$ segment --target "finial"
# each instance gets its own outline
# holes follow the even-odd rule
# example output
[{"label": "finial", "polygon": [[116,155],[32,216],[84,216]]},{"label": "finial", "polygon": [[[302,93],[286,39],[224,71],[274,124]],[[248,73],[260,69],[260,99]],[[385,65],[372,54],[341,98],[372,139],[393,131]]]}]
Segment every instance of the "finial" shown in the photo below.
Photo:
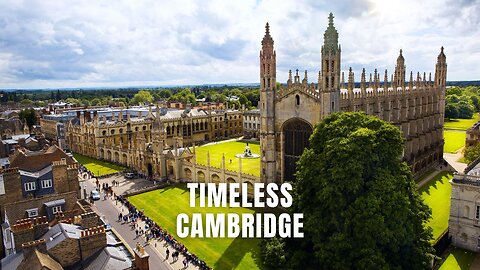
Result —
[{"label": "finial", "polygon": [[266,29],[266,35],[267,35],[271,34],[269,32],[269,23],[267,22],[265,27]]},{"label": "finial", "polygon": [[332,12],[330,12],[329,17],[329,25],[333,26],[333,21],[334,17]]},{"label": "finial", "polygon": [[400,56],[402,56],[402,49],[400,49]]},{"label": "finial", "polygon": [[298,71],[299,71],[297,67],[296,72],[296,76],[298,76]]},{"label": "finial", "polygon": [[441,53],[445,52],[444,51],[444,47],[442,45],[441,47]]}]

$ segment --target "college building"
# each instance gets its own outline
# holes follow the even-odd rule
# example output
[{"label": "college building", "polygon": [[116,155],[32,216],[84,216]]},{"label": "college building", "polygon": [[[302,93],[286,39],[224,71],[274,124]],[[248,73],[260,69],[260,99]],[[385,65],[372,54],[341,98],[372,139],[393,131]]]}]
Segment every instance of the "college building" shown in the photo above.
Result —
[{"label": "college building", "polygon": [[390,77],[386,69],[382,81],[380,72],[376,70],[368,76],[364,68],[360,77],[360,87],[356,86],[354,73],[350,67],[346,80],[341,69],[341,50],[338,33],[334,26],[333,15],[329,15],[329,23],[324,35],[324,43],[321,49],[320,71],[316,83],[309,82],[307,71],[301,79],[298,69],[294,74],[290,71],[286,85],[277,86],[276,73],[276,53],[273,39],[270,34],[268,22],[260,53],[260,114],[261,174],[262,182],[280,182],[292,180],[296,169],[295,165],[308,143],[308,138],[312,133],[314,126],[327,116],[335,112],[350,112],[361,111],[392,123],[400,129],[405,139],[403,159],[410,165],[413,173],[418,176],[429,168],[438,165],[443,159],[443,131],[447,66],[443,46],[438,56],[433,80],[431,75],[410,73],[408,83],[405,62],[401,49],[396,62],[396,66]]}]

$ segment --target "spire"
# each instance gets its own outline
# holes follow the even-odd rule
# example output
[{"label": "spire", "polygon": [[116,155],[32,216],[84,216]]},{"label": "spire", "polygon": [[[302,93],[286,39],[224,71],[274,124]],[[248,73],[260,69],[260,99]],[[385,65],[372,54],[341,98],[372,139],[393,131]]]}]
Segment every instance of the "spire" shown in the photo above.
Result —
[{"label": "spire", "polygon": [[343,89],[345,88],[345,84],[344,73],[342,70],[341,77],[341,83],[340,88]]},{"label": "spire", "polygon": [[366,81],[365,68],[362,69],[361,80],[360,87],[362,91],[362,94],[366,88]]},{"label": "spire", "polygon": [[402,54],[402,49],[400,49],[398,58],[397,59],[397,64],[400,62],[404,63],[404,58]]},{"label": "spire", "polygon": [[409,89],[412,90],[413,88],[414,83],[413,76],[413,72],[412,70],[410,74],[409,85]]},{"label": "spire", "polygon": [[330,13],[328,18],[329,20],[329,24],[324,34],[324,44],[323,48],[326,52],[330,51],[335,53],[339,48],[338,41],[338,33],[336,29],[335,28],[333,19],[334,19],[333,13]]},{"label": "spire", "polygon": [[368,87],[373,89],[372,78],[372,73],[370,73],[370,76],[369,83]]},{"label": "spire", "polygon": [[273,44],[274,42],[271,36],[270,37],[269,24],[267,21],[265,28],[265,33],[264,37],[262,41],[262,45],[264,48],[269,45],[273,47]]},{"label": "spire", "polygon": [[354,74],[351,67],[349,69],[348,83],[348,87],[349,93],[350,91],[353,95],[354,83]]},{"label": "spire", "polygon": [[444,53],[444,48],[442,45],[441,50],[441,51],[437,58],[437,61],[440,62],[445,62],[446,60],[446,55]]},{"label": "spire", "polygon": [[306,71],[305,69],[305,73],[304,78],[302,82],[302,84],[307,85],[308,83],[307,69]]},{"label": "spire", "polygon": [[384,91],[388,91],[388,76],[387,69],[385,69],[384,82],[383,86],[384,90]]}]

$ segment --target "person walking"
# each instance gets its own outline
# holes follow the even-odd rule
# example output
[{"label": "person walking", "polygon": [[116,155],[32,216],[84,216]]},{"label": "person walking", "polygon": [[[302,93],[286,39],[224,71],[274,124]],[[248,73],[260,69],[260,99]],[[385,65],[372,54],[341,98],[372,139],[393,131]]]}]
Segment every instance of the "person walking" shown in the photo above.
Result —
[{"label": "person walking", "polygon": [[184,258],[183,262],[184,268],[185,269],[187,269],[188,265],[188,261],[187,258]]},{"label": "person walking", "polygon": [[167,246],[166,252],[166,256],[165,260],[168,260],[170,252]]}]

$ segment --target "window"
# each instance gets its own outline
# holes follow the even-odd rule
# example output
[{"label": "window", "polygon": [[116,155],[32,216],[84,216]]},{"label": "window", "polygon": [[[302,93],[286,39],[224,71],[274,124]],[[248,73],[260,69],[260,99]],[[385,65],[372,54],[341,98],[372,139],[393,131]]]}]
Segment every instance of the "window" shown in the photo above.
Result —
[{"label": "window", "polygon": [[299,106],[300,104],[300,99],[299,95],[297,95],[295,96],[296,100],[296,105]]},{"label": "window", "polygon": [[38,216],[38,209],[36,208],[32,208],[34,209],[30,209],[26,210],[27,214],[29,218]]},{"label": "window", "polygon": [[52,180],[50,179],[45,179],[47,180],[43,180],[41,181],[41,185],[42,189],[48,188],[52,187]]},{"label": "window", "polygon": [[478,219],[480,218],[480,205],[477,205],[476,207],[475,218]]},{"label": "window", "polygon": [[26,183],[25,184],[25,191],[32,191],[36,189],[36,185],[35,184],[37,183],[33,182],[28,182]]},{"label": "window", "polygon": [[62,207],[60,206],[53,206],[52,209],[53,214],[55,214],[61,212],[62,212]]},{"label": "window", "polygon": [[333,101],[331,104],[331,110],[334,111],[335,109],[335,104]]}]

